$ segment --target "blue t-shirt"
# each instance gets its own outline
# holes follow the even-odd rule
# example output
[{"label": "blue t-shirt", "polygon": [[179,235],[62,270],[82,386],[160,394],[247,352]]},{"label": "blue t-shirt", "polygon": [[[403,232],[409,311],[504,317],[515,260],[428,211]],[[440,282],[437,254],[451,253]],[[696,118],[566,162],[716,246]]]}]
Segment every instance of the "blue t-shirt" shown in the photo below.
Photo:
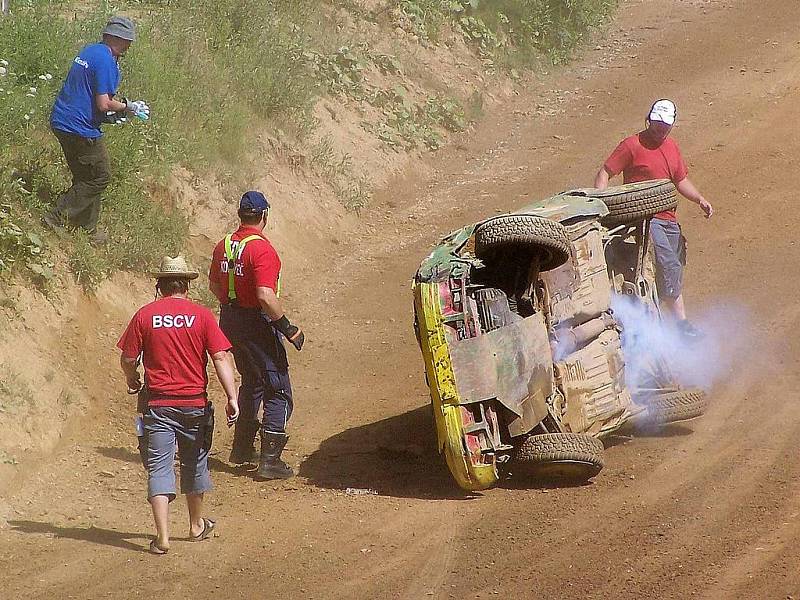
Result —
[{"label": "blue t-shirt", "polygon": [[87,138],[98,138],[102,135],[100,125],[103,114],[96,108],[95,95],[108,94],[112,96],[116,93],[120,78],[119,68],[110,48],[103,43],[95,43],[84,47],[75,59],[59,94],[55,101],[51,115],[51,125],[53,129],[78,135]]}]

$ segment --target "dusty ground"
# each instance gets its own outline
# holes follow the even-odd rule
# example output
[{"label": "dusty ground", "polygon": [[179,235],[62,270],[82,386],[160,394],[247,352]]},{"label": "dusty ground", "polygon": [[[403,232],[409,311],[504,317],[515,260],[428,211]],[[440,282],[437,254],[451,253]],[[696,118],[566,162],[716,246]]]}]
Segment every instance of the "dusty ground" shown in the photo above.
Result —
[{"label": "dusty ground", "polygon": [[[298,282],[287,303],[298,310],[309,339],[307,350],[292,356],[298,403],[288,455],[302,476],[285,484],[256,483],[225,465],[229,432],[218,432],[211,513],[219,519],[219,536],[200,545],[186,542],[183,506],[174,511],[174,549],[164,558],[144,553],[151,526],[133,443],[130,405],[112,371],[115,354],[101,352],[92,408],[55,455],[13,486],[4,506],[9,525],[0,532],[0,596],[14,598],[182,597],[373,598],[475,597],[800,598],[800,579],[795,558],[800,550],[800,464],[796,459],[800,431],[797,272],[800,256],[795,209],[800,173],[792,159],[800,153],[797,124],[800,95],[800,4],[783,0],[643,0],[625,3],[609,39],[568,70],[531,83],[528,91],[489,115],[478,130],[432,159],[423,178],[411,172],[386,187],[365,219],[362,237],[344,240],[308,281]],[[470,220],[570,187],[588,185],[601,160],[622,135],[638,128],[651,99],[672,96],[681,108],[675,134],[689,160],[692,176],[718,211],[708,223],[691,204],[680,209],[691,248],[688,294],[694,312],[719,304],[741,308],[729,326],[728,366],[712,392],[713,406],[703,419],[668,429],[658,436],[611,440],[604,472],[589,486],[551,490],[518,482],[471,497],[461,496],[434,453],[420,360],[411,328],[409,278],[437,236]],[[379,495],[350,496],[347,487],[376,489]],[[79,330],[90,334],[91,314],[78,319]]]}]

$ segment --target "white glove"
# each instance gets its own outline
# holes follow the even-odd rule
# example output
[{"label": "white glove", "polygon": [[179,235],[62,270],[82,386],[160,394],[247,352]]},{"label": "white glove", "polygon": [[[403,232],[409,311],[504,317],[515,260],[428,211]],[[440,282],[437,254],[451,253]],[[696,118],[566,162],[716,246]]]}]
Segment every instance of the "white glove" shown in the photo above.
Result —
[{"label": "white glove", "polygon": [[127,110],[135,116],[141,120],[149,120],[150,116],[150,109],[148,105],[143,101],[135,101],[131,102],[127,102]]}]

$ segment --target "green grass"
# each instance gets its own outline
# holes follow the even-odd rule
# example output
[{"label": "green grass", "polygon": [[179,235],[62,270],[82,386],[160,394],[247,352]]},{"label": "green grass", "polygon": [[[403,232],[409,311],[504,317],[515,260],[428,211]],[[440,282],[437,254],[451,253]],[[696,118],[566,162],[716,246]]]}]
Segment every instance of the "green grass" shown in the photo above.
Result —
[{"label": "green grass", "polygon": [[[395,30],[392,14],[424,44],[438,43],[444,30],[459,33],[490,70],[497,64],[517,69],[533,66],[544,57],[552,63],[564,62],[590,29],[607,17],[616,0],[398,0],[372,12],[353,2],[321,2],[314,0],[123,0],[110,8],[108,1],[15,0],[11,16],[0,18],[0,60],[7,61],[0,79],[0,273],[22,272],[46,290],[55,264],[64,258],[75,278],[89,288],[119,269],[139,270],[184,249],[188,223],[167,190],[167,176],[179,163],[200,174],[210,171],[230,180],[242,176],[257,132],[269,129],[285,144],[309,147],[315,170],[325,176],[344,205],[356,211],[369,202],[369,182],[353,174],[348,156],[339,156],[327,141],[310,142],[316,124],[311,111],[320,95],[346,96],[381,108],[385,120],[368,126],[390,148],[439,148],[445,131],[458,131],[481,114],[482,96],[458,99],[435,94],[415,103],[405,98],[400,85],[379,90],[364,79],[368,68],[401,77],[402,66],[396,57],[379,54],[343,27],[335,9],[348,9],[356,17]],[[59,146],[47,127],[50,107],[73,58],[82,46],[97,40],[110,10],[135,16],[139,37],[121,63],[123,74],[120,95],[149,102],[152,120],[105,127],[114,178],[104,197],[101,225],[109,231],[111,242],[106,248],[94,249],[80,231],[64,240],[41,230],[40,219],[70,182]]]}]

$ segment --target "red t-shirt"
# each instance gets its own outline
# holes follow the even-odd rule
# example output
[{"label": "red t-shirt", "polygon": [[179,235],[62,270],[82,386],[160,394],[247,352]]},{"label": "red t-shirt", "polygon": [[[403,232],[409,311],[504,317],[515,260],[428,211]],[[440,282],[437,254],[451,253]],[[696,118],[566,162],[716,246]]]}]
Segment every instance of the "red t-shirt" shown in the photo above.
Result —
[{"label": "red t-shirt", "polygon": [[[623,172],[623,180],[625,184],[660,179],[669,179],[676,185],[688,176],[688,170],[677,144],[672,138],[668,137],[658,146],[649,145],[643,131],[625,139],[620,143],[605,162],[604,167],[611,177]],[[654,217],[677,222],[677,216],[675,210],[660,212]]]},{"label": "red t-shirt", "polygon": [[[239,307],[260,308],[256,295],[256,287],[268,287],[278,295],[281,267],[281,262],[276,251],[271,244],[256,227],[243,225],[231,236],[234,242],[256,234],[259,238],[247,242],[240,257],[234,248],[235,261],[234,272],[234,286]],[[213,254],[208,278],[216,283],[216,288],[221,292],[217,294],[220,304],[229,304],[228,291],[229,286],[228,263],[225,253],[225,239],[216,244]]]},{"label": "red t-shirt", "polygon": [[135,359],[142,353],[146,384],[150,392],[149,406],[203,407],[206,401],[205,397],[208,380],[206,369],[208,355],[231,349],[231,344],[219,327],[211,311],[184,298],[167,297],[161,298],[142,307],[134,316],[117,344],[126,358]]}]

